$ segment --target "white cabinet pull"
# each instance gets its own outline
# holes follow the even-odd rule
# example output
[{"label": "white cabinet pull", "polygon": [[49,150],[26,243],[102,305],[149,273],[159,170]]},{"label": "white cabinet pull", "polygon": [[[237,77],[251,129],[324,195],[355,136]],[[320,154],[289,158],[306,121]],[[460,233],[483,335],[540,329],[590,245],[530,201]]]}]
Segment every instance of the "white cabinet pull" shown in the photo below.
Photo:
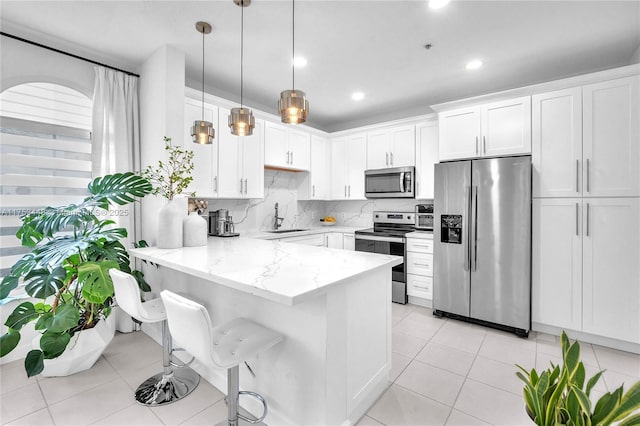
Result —
[{"label": "white cabinet pull", "polygon": [[487,137],[483,136],[483,154],[486,155],[486,138]]},{"label": "white cabinet pull", "polygon": [[388,167],[389,163],[389,153],[385,153],[385,163]]},{"label": "white cabinet pull", "polygon": [[589,192],[590,192],[590,159],[587,158],[586,161],[586,179],[587,177],[586,186],[586,191]]},{"label": "white cabinet pull", "polygon": [[576,236],[579,236],[579,204],[577,203],[575,204],[576,210],[575,208],[576,214]]},{"label": "white cabinet pull", "polygon": [[350,199],[351,195],[351,187],[352,186],[348,185],[348,196]]},{"label": "white cabinet pull", "polygon": [[393,159],[393,152],[391,152],[390,155],[390,161],[392,167],[394,162]]},{"label": "white cabinet pull", "polygon": [[347,195],[347,187],[345,184],[344,189],[344,196],[346,199]]},{"label": "white cabinet pull", "polygon": [[214,178],[214,192],[218,192],[218,178],[216,175]]},{"label": "white cabinet pull", "polygon": [[590,203],[587,203],[586,218],[586,236],[589,237],[590,235]]},{"label": "white cabinet pull", "polygon": [[475,137],[476,147],[476,155],[478,155],[479,147],[478,140],[478,136]]},{"label": "white cabinet pull", "polygon": [[312,196],[315,197],[315,185],[312,185]]},{"label": "white cabinet pull", "polygon": [[240,194],[244,193],[243,192],[243,180],[241,177],[240,182]]},{"label": "white cabinet pull", "polygon": [[289,163],[293,165],[294,163],[294,153],[295,152],[291,151],[291,163]]},{"label": "white cabinet pull", "polygon": [[245,194],[247,194],[248,190],[248,179],[245,179]]},{"label": "white cabinet pull", "polygon": [[576,159],[576,192],[579,193],[579,161],[580,160]]}]

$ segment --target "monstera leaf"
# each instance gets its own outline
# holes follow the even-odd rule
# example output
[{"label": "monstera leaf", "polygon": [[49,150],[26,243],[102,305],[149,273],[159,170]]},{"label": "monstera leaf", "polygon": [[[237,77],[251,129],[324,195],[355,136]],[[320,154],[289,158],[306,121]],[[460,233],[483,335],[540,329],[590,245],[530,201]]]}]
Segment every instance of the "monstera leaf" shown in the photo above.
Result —
[{"label": "monstera leaf", "polygon": [[86,262],[80,265],[78,269],[78,280],[82,285],[82,297],[91,303],[101,304],[114,294],[113,284],[108,271],[113,268],[118,269],[118,263],[114,261],[106,260],[98,262]]},{"label": "monstera leaf", "polygon": [[62,267],[58,267],[51,271],[44,269],[39,269],[33,270],[25,276],[24,280],[25,286],[25,290],[31,297],[43,299],[56,294],[63,285],[67,274],[66,270]]},{"label": "monstera leaf", "polygon": [[98,206],[104,209],[108,209],[109,201],[119,205],[124,205],[134,201],[134,197],[142,197],[150,193],[152,189],[151,183],[147,179],[130,172],[125,173],[118,173],[94,179],[88,186],[89,192],[93,195],[85,199],[85,204],[89,204]]}]

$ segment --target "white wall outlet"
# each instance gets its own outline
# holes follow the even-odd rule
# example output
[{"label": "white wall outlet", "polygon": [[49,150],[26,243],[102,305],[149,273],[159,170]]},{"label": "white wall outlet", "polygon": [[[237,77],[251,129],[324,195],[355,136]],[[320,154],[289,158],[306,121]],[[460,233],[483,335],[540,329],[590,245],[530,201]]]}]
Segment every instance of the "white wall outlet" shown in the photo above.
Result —
[{"label": "white wall outlet", "polygon": [[345,212],[341,212],[340,215],[341,220],[345,220],[346,216]]},{"label": "white wall outlet", "polygon": [[317,212],[313,211],[311,213],[311,218],[313,221],[316,217],[316,213]]}]

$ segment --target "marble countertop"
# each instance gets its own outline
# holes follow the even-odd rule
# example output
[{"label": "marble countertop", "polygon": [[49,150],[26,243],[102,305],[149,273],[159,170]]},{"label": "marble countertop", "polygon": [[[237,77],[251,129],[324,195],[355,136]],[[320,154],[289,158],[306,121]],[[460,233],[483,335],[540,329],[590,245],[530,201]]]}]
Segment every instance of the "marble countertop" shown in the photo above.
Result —
[{"label": "marble countertop", "polygon": [[307,228],[303,231],[274,233],[267,231],[257,231],[241,233],[241,236],[249,238],[255,238],[267,240],[308,235],[312,235],[322,233],[336,232],[337,233],[353,233],[357,230],[365,228],[361,227],[351,227],[345,226],[333,225],[331,226],[322,226]]},{"label": "marble countertop", "polygon": [[333,249],[252,238],[242,237],[224,238],[209,237],[207,246],[170,249],[161,249],[154,247],[135,249],[128,249],[132,256],[211,281],[276,302],[288,305],[292,305],[323,293],[328,287],[339,284],[376,268],[397,266],[403,262],[403,257],[337,249]]}]

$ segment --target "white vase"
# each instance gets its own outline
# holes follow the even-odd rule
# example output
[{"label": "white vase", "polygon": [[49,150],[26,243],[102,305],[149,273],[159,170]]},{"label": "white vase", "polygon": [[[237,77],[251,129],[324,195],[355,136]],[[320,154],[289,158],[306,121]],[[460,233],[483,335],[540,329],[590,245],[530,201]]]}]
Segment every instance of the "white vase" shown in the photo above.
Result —
[{"label": "white vase", "polygon": [[208,225],[206,220],[197,214],[197,212],[191,212],[187,217],[183,219],[183,247],[190,247],[203,246],[207,244],[207,239]]},{"label": "white vase", "polygon": [[[95,327],[74,334],[64,352],[57,358],[44,360],[44,369],[41,374],[44,377],[68,376],[91,368],[101,355],[113,338],[115,333],[115,317],[111,315],[106,320],[102,320],[97,323]],[[40,349],[40,334],[32,340],[32,347],[35,349]]]},{"label": "white vase", "polygon": [[158,248],[179,248],[183,246],[183,220],[187,213],[187,197],[174,197],[174,199],[169,201],[166,205],[160,208],[158,212],[157,245]]}]

